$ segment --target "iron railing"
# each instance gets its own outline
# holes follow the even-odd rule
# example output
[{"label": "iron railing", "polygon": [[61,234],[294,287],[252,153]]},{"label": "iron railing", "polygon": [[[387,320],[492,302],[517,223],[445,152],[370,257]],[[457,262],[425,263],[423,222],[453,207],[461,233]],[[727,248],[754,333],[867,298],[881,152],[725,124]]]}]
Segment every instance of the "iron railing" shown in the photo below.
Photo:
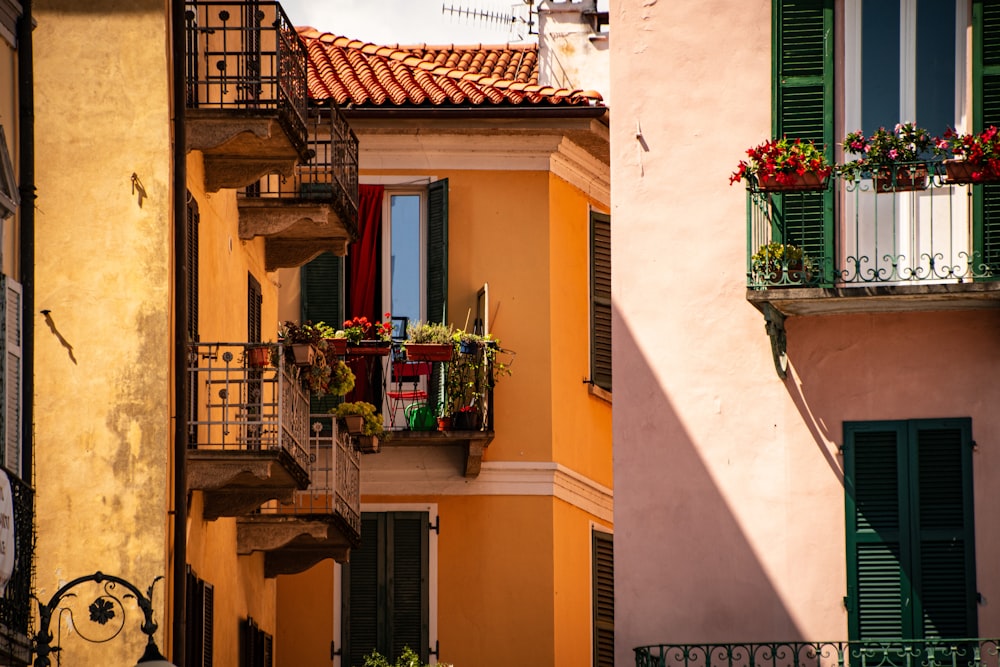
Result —
[{"label": "iron railing", "polygon": [[310,109],[307,121],[308,150],[313,156],[310,160],[297,166],[292,179],[270,174],[240,192],[243,197],[274,197],[291,200],[326,200],[332,203],[335,211],[348,228],[357,233],[358,191],[358,140],[341,111],[332,105]]},{"label": "iron railing", "polygon": [[309,488],[295,493],[294,502],[286,506],[273,501],[260,509],[261,514],[302,515],[335,515],[360,538],[360,456],[353,446],[349,436],[338,433],[336,423],[328,414],[313,414],[310,421],[309,456]]},{"label": "iron railing", "polygon": [[663,644],[634,648],[636,667],[998,667],[998,639],[988,638],[960,639],[835,641],[821,642],[775,642],[708,644]]},{"label": "iron railing", "polygon": [[276,113],[299,151],[305,151],[307,101],[306,50],[293,25],[278,2],[263,0],[246,0],[216,1],[188,0],[185,5],[186,95],[188,108],[229,110],[250,113]]},{"label": "iron railing", "polygon": [[[880,180],[870,178],[851,180],[834,174],[822,192],[767,192],[751,186],[747,191],[747,285],[752,289],[795,286],[860,287],[873,284],[954,283],[996,278],[1000,268],[997,264],[1000,255],[975,239],[972,188],[1000,186],[951,184],[948,180],[941,160],[917,164],[900,163]],[[790,245],[797,248],[790,253],[783,251]]]},{"label": "iron railing", "polygon": [[[190,400],[188,420],[189,448],[199,450],[230,451],[285,451],[306,471],[309,466],[309,398],[297,376],[297,369],[286,362],[285,355],[276,353],[277,344],[221,343],[194,343],[189,346],[188,372],[190,383]],[[261,364],[253,350],[260,350],[266,362]]]},{"label": "iron railing", "polygon": [[12,574],[0,599],[0,664],[28,664],[30,647],[28,638],[31,616],[31,589],[34,546],[33,504],[34,492],[28,484],[15,476],[5,472],[11,484],[13,514],[9,519],[13,522],[14,548],[14,564]]}]

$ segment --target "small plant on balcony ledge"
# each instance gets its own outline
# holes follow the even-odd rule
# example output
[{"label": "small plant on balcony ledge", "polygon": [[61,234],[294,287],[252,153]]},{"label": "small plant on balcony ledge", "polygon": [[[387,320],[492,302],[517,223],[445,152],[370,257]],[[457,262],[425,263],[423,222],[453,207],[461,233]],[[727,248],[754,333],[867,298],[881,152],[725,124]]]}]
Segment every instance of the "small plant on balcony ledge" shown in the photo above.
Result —
[{"label": "small plant on balcony ledge", "polygon": [[349,343],[356,345],[363,340],[390,341],[393,328],[390,313],[385,313],[385,322],[371,321],[365,316],[356,316],[344,322],[343,327],[343,332]]},{"label": "small plant on balcony ledge", "polygon": [[355,437],[355,445],[358,450],[367,453],[376,453],[379,449],[379,440],[384,434],[383,418],[381,412],[376,412],[376,408],[373,404],[363,401],[342,403],[329,411],[337,418],[343,429]]},{"label": "small plant on balcony ledge", "polygon": [[993,182],[1000,181],[1000,132],[995,126],[991,126],[979,134],[960,134],[951,128],[947,129],[943,137],[935,140],[938,150],[949,152],[958,158],[945,160],[947,182],[956,184]]},{"label": "small plant on balcony ledge", "polygon": [[[800,284],[809,282],[814,268],[812,260],[797,245],[772,242],[762,245],[751,257],[751,270],[753,282],[760,285],[791,284]],[[789,271],[786,279],[785,270]]]},{"label": "small plant on balcony ledge", "polygon": [[422,322],[416,322],[407,326],[407,339],[403,346],[408,360],[431,361],[451,361],[454,354],[455,344],[452,337],[453,332],[450,326],[442,323]]},{"label": "small plant on balcony ledge", "polygon": [[812,142],[783,137],[779,139],[772,139],[747,150],[748,160],[741,160],[736,170],[730,177],[730,185],[745,179],[749,188],[764,191],[812,191],[824,189],[833,169],[827,160],[825,153]]},{"label": "small plant on balcony ledge", "polygon": [[402,652],[395,662],[389,662],[389,660],[376,651],[364,657],[363,667],[451,667],[451,664],[437,663],[433,665],[422,663],[416,653],[407,646]]}]

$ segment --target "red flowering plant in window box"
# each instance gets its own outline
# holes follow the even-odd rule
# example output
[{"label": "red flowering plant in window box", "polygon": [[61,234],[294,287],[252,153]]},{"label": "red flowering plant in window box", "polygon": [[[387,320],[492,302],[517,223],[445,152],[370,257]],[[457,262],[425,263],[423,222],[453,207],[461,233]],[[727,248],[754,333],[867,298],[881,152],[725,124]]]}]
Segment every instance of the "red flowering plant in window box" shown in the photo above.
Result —
[{"label": "red flowering plant in window box", "polygon": [[385,322],[371,321],[366,317],[354,317],[344,322],[343,327],[344,335],[350,343],[356,344],[363,340],[390,341],[393,328],[390,313],[385,313]]},{"label": "red flowering plant in window box", "polygon": [[961,135],[951,128],[947,129],[943,137],[935,140],[938,150],[952,153],[957,158],[945,160],[946,182],[957,184],[993,182],[1000,180],[1000,130],[993,125],[978,134],[965,133]]},{"label": "red flowering plant in window box", "polygon": [[736,170],[730,177],[730,185],[745,179],[751,188],[766,191],[807,191],[824,189],[833,170],[826,157],[825,153],[811,141],[783,137],[779,139],[772,139],[747,150],[748,160],[741,160]]}]

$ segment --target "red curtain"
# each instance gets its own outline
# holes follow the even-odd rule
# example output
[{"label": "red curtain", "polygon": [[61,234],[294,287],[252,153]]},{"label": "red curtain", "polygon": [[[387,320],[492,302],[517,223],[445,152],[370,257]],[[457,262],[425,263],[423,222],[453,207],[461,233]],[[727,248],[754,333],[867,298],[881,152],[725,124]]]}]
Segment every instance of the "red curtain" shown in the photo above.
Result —
[{"label": "red curtain", "polygon": [[348,265],[350,273],[348,280],[350,291],[347,301],[347,318],[358,316],[365,316],[374,321],[381,319],[375,309],[375,291],[378,260],[380,230],[382,222],[382,205],[384,185],[359,185],[359,210],[358,215],[359,239],[348,248],[349,261]]},{"label": "red curtain", "polygon": [[[349,246],[347,266],[349,292],[345,312],[347,320],[357,316],[366,316],[371,322],[381,320],[375,306],[375,294],[378,260],[380,231],[382,220],[382,205],[384,185],[360,185],[358,218],[359,238]],[[355,389],[348,395],[348,401],[366,400],[379,406],[380,400],[369,387],[370,382],[377,387],[376,378],[370,375],[373,370],[369,365],[378,363],[381,357],[354,358],[349,364],[356,377]]]}]

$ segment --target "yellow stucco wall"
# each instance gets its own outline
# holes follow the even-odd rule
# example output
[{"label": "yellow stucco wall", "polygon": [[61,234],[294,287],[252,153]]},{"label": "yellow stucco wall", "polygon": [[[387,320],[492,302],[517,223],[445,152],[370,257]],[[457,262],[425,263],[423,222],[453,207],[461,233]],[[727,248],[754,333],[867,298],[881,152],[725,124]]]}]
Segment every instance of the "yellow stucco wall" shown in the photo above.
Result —
[{"label": "yellow stucco wall", "polygon": [[331,641],[339,648],[341,643],[340,638],[334,636],[334,614],[340,615],[339,607],[334,609],[335,594],[334,581],[335,563],[331,560],[326,560],[299,574],[278,576],[277,581],[277,639],[275,646],[275,665],[325,665],[329,663]]},{"label": "yellow stucco wall", "polygon": [[[40,0],[34,3],[34,41],[37,198],[36,219],[36,312],[24,314],[34,318],[36,366],[34,393],[37,539],[36,595],[46,600],[64,581],[98,570],[121,576],[143,587],[167,572],[168,456],[171,428],[171,170],[167,21],[162,0],[135,0],[125,12],[116,0],[92,0],[84,8]],[[106,655],[141,655],[141,635],[132,626],[125,632],[129,645],[95,646],[63,636],[65,658],[79,664],[111,664]],[[154,596],[154,610],[159,620],[165,619],[165,586],[159,585]],[[140,203],[132,185],[134,173],[148,194]]]}]

